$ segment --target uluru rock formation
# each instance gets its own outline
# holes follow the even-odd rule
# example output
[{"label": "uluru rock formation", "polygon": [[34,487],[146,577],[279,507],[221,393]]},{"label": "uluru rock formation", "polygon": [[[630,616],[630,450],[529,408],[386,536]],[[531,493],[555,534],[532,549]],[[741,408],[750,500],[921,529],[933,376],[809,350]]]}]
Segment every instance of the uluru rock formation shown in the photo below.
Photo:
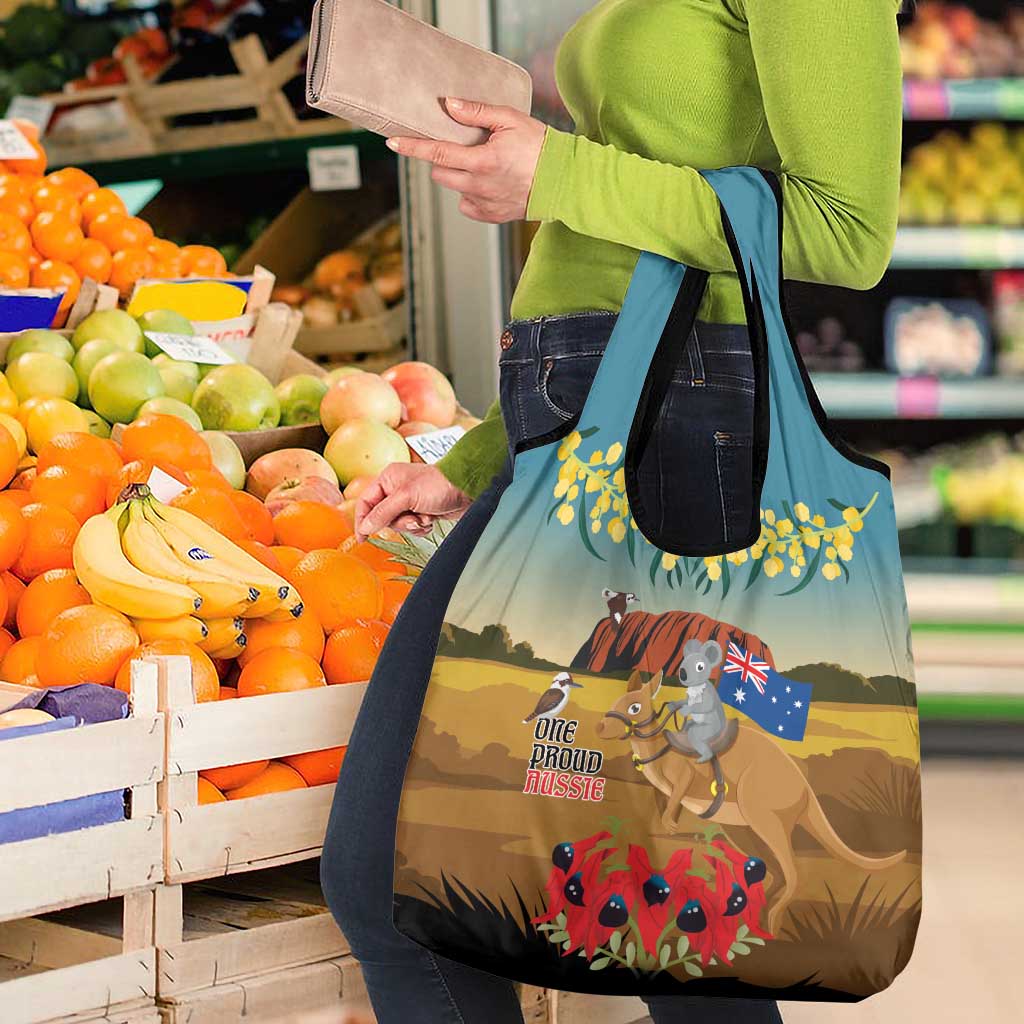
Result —
[{"label": "uluru rock formation", "polygon": [[609,617],[603,617],[572,661],[570,668],[597,673],[628,673],[636,669],[652,673],[662,668],[667,676],[676,672],[681,662],[685,644],[689,639],[716,640],[725,651],[730,640],[775,668],[772,653],[759,637],[740,628],[699,613],[673,611],[657,614],[641,611],[625,613],[619,626]]}]

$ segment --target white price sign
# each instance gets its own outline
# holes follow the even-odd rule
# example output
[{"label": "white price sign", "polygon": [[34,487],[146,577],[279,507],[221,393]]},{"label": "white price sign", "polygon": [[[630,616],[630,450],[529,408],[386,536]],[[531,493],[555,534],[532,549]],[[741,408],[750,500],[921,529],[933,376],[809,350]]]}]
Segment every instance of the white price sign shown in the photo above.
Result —
[{"label": "white price sign", "polygon": [[311,191],[329,191],[357,189],[361,187],[361,178],[358,148],[353,145],[311,148],[307,152],[307,158]]},{"label": "white price sign", "polygon": [[25,159],[31,159],[36,156],[36,152],[30,143],[13,122],[9,120],[0,120],[0,159],[20,160]]},{"label": "white price sign", "polygon": [[465,433],[464,427],[454,426],[426,433],[406,437],[407,444],[428,464],[436,463],[444,456]]},{"label": "white price sign", "polygon": [[167,504],[184,491],[186,486],[156,466],[154,466],[147,481],[147,485],[155,498],[162,503]]},{"label": "white price sign", "polygon": [[223,365],[237,362],[233,357],[209,337],[200,335],[192,336],[162,332],[146,331],[146,336],[164,352],[173,359],[201,363]]},{"label": "white price sign", "polygon": [[18,95],[12,98],[6,113],[7,119],[20,119],[28,121],[36,125],[40,132],[45,132],[54,111],[54,103],[42,97]]}]

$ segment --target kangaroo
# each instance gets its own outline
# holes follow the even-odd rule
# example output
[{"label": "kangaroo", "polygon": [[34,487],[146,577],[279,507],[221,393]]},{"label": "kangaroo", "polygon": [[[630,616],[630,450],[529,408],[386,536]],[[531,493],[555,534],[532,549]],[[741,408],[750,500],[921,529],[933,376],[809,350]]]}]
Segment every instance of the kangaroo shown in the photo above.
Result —
[{"label": "kangaroo", "polygon": [[[781,887],[773,897],[767,928],[773,935],[798,889],[798,870],[792,839],[794,829],[799,823],[829,854],[865,871],[878,871],[894,866],[907,858],[906,849],[885,857],[867,857],[848,847],[833,829],[808,782],[793,759],[770,736],[759,729],[741,723],[735,743],[718,757],[727,788],[725,798],[709,819],[721,825],[748,825],[771,850],[782,873]],[[679,819],[683,806],[699,815],[706,807],[713,777],[711,764],[700,764],[673,749],[658,757],[664,739],[650,726],[659,716],[653,705],[663,683],[660,671],[645,684],[637,670],[629,679],[627,691],[595,726],[602,740],[628,739],[638,760],[650,759],[639,767],[649,782],[669,798],[660,823],[670,835],[680,832]]]}]

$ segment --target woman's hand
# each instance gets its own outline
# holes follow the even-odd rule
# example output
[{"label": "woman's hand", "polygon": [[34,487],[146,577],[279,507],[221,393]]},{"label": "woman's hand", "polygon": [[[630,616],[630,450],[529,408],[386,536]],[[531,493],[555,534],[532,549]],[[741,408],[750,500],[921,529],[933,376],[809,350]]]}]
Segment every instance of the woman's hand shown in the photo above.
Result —
[{"label": "woman's hand", "polygon": [[362,540],[386,527],[418,535],[428,534],[438,518],[454,520],[460,518],[470,506],[472,499],[451,484],[435,466],[418,463],[395,463],[386,467],[357,501],[355,517],[357,534]]},{"label": "woman's hand", "polygon": [[470,219],[491,223],[502,223],[524,219],[529,195],[545,134],[546,124],[513,108],[448,97],[445,102],[449,115],[462,124],[484,127],[492,132],[486,143],[470,146],[450,142],[410,137],[390,137],[386,144],[400,154],[429,161],[434,165],[431,176],[434,181],[461,194],[459,210]]}]

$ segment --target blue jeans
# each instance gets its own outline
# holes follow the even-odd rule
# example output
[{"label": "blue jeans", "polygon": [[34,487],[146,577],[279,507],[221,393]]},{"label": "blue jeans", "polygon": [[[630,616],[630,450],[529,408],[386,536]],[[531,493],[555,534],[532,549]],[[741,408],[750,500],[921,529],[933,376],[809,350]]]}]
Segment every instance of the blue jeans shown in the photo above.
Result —
[{"label": "blue jeans", "polygon": [[[393,875],[396,823],[408,753],[414,741],[445,610],[461,572],[511,478],[511,457],[487,490],[472,505],[425,568],[398,615],[380,657],[356,722],[338,783],[321,860],[321,880],[327,901],[361,966],[379,1024],[523,1024],[513,983],[440,957],[397,932],[392,923]],[[686,344],[663,407],[662,427],[656,428],[641,462],[641,484],[684,503],[695,520],[703,513],[713,530],[730,530],[731,491],[749,484],[749,451],[745,481],[742,458],[722,458],[723,447],[742,453],[742,445],[723,446],[722,439],[749,438],[753,407],[753,372],[744,326],[697,324]],[[598,311],[509,322],[501,338],[501,401],[510,447],[540,436],[571,419],[582,406],[617,314]],[[655,1024],[781,1024],[775,1002],[682,996],[654,996],[646,1001]],[[716,482],[702,490],[684,481]]]}]

